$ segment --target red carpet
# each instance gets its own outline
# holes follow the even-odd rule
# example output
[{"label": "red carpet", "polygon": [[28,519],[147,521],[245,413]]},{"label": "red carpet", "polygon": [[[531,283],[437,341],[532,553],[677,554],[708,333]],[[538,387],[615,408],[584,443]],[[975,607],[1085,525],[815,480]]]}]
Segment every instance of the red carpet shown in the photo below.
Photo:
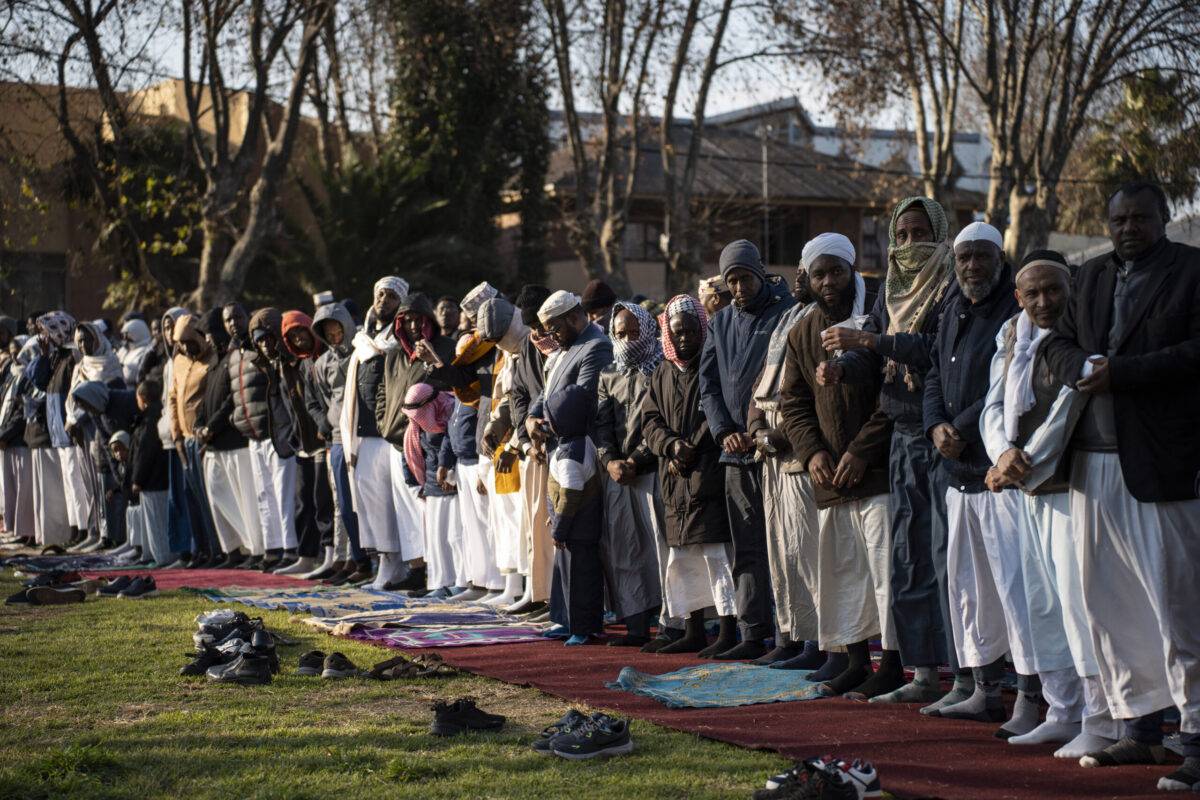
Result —
[{"label": "red carpet", "polygon": [[567,648],[555,642],[440,649],[439,653],[451,665],[511,683],[532,686],[555,696],[613,710],[679,730],[751,748],[775,750],[794,760],[829,753],[845,758],[865,758],[875,763],[885,788],[902,798],[939,798],[969,800],[1006,800],[1010,798],[1145,798],[1169,796],[1155,790],[1158,778],[1172,767],[1134,767],[1114,769],[1083,769],[1075,762],[1052,758],[1052,746],[1017,747],[993,738],[994,725],[926,718],[913,706],[887,708],[837,699],[713,709],[669,709],[650,699],[603,688],[625,665],[658,674],[699,662],[688,657],[645,655],[629,648],[594,646]]},{"label": "red carpet", "polygon": [[120,575],[141,576],[152,574],[160,590],[172,590],[182,588],[222,588],[234,586],[246,588],[299,588],[315,585],[312,581],[260,572],[255,570],[190,569],[169,569],[147,570],[131,570],[85,571],[81,573],[86,579],[99,578],[114,579]]}]

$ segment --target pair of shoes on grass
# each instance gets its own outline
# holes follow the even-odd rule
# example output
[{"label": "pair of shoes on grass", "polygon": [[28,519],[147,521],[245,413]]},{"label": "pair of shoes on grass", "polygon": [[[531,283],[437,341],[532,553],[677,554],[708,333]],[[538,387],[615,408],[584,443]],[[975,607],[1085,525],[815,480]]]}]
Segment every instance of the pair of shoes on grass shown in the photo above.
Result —
[{"label": "pair of shoes on grass", "polygon": [[488,713],[478,708],[473,700],[462,698],[450,702],[440,699],[433,704],[434,718],[430,727],[430,733],[435,736],[446,737],[453,736],[473,731],[499,731],[506,722],[505,716]]},{"label": "pair of shoes on grass", "polygon": [[296,674],[303,676],[318,676],[325,679],[339,679],[362,676],[363,672],[349,659],[338,651],[326,655],[323,651],[313,650],[300,655]]},{"label": "pair of shoes on grass", "polygon": [[629,754],[634,748],[630,734],[628,722],[599,712],[590,716],[572,708],[559,720],[544,730],[538,740],[534,741],[531,746],[538,754],[557,756],[569,760],[583,760]]},{"label": "pair of shoes on grass", "polygon": [[158,587],[152,575],[138,576],[122,575],[112,580],[98,590],[97,595],[101,597],[116,597],[124,599],[143,599],[158,595]]},{"label": "pair of shoes on grass", "polygon": [[829,755],[819,758],[811,758],[797,763],[790,769],[767,779],[765,788],[754,792],[753,800],[791,800],[798,798],[817,800],[864,800],[883,797],[878,774],[870,763],[857,760],[848,762]]},{"label": "pair of shoes on grass", "polygon": [[209,680],[221,683],[236,683],[240,685],[264,685],[270,683],[274,674],[278,673],[280,668],[273,637],[266,630],[256,630],[248,641],[231,641],[224,647],[215,647],[205,643],[193,662],[181,669],[181,674],[205,674]]}]

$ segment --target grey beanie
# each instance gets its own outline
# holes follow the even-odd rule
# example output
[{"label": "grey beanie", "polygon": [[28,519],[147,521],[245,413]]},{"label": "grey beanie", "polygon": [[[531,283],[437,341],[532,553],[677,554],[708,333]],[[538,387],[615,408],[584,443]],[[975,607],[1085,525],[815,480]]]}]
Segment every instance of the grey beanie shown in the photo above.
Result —
[{"label": "grey beanie", "polygon": [[742,239],[726,245],[722,251],[719,262],[719,267],[722,278],[727,278],[728,272],[738,268],[745,269],[753,273],[761,280],[766,280],[766,272],[756,245],[748,240]]},{"label": "grey beanie", "polygon": [[480,336],[484,339],[490,341],[498,341],[507,333],[517,309],[512,303],[501,297],[487,299],[479,308],[477,319],[477,329]]}]

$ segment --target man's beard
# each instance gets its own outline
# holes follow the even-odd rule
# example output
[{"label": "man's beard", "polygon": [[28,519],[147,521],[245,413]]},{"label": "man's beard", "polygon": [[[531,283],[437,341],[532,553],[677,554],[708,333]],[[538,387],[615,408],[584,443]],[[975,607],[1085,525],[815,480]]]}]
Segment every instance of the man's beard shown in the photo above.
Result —
[{"label": "man's beard", "polygon": [[821,310],[831,319],[839,322],[849,317],[852,311],[856,295],[856,283],[851,275],[851,280],[842,291],[832,306],[828,305],[820,294],[812,293],[813,299]]},{"label": "man's beard", "polygon": [[960,288],[964,296],[973,303],[977,303],[987,298],[1000,282],[1002,270],[1002,265],[998,265],[990,278],[984,285],[977,285],[965,284],[960,280]]}]

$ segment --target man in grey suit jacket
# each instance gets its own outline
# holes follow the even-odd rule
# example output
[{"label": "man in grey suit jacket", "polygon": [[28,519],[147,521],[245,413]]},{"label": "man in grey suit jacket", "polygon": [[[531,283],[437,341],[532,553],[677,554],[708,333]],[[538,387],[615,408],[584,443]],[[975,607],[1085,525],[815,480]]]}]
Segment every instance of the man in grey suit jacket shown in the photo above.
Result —
[{"label": "man in grey suit jacket", "polygon": [[592,399],[592,421],[589,425],[589,431],[594,428],[594,417],[601,371],[613,362],[612,342],[598,326],[590,322],[577,295],[561,290],[551,295],[539,309],[538,315],[545,329],[559,345],[560,350],[553,355],[546,382],[540,395],[531,404],[526,422],[528,432],[535,443],[544,444],[549,437],[544,423],[543,412],[544,399],[563,387],[574,384],[582,386]]}]

